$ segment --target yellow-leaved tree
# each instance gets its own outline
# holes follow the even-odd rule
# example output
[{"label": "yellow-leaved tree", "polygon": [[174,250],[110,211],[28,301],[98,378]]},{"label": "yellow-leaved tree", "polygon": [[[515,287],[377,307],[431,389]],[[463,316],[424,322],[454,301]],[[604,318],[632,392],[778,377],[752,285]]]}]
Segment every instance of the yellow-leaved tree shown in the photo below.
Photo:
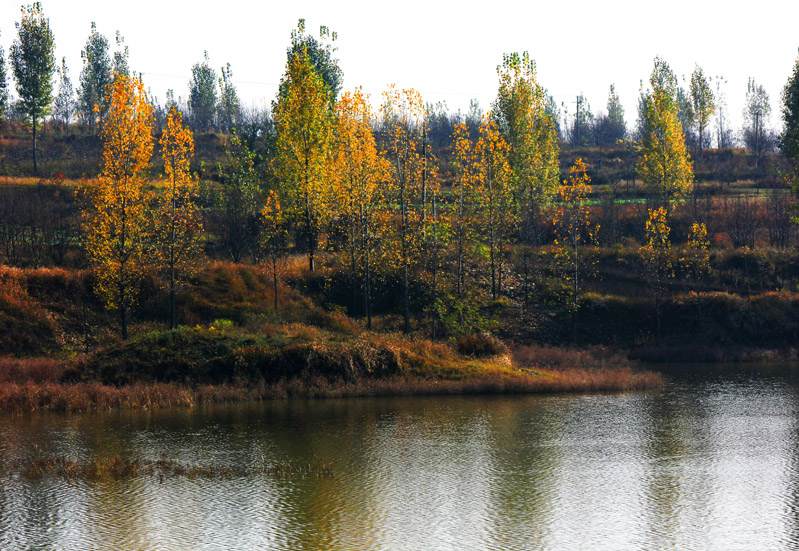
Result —
[{"label": "yellow-leaved tree", "polygon": [[158,221],[164,266],[167,272],[170,300],[170,329],[176,328],[175,301],[176,286],[196,269],[201,250],[202,218],[196,202],[197,194],[197,179],[190,174],[190,162],[194,149],[192,132],[182,123],[182,114],[173,107],[167,115],[166,126],[160,141],[166,179]]},{"label": "yellow-leaved tree", "polygon": [[668,225],[667,212],[666,207],[662,206],[655,209],[650,209],[648,218],[645,225],[646,235],[646,243],[641,247],[640,252],[643,264],[643,274],[655,304],[656,326],[656,335],[658,346],[661,342],[661,315],[662,303],[665,296],[668,281],[673,277],[672,249],[669,237],[670,229]]},{"label": "yellow-leaved tree", "polygon": [[499,129],[509,146],[509,161],[513,176],[513,191],[517,214],[519,236],[523,244],[524,299],[526,304],[528,299],[530,247],[540,242],[540,225],[542,209],[548,204],[556,192],[559,181],[558,137],[555,122],[546,109],[546,91],[538,82],[534,61],[525,53],[504,55],[502,65],[498,66],[499,85],[497,97],[494,103],[493,115]]},{"label": "yellow-leaved tree", "polygon": [[397,269],[402,273],[404,333],[410,333],[410,295],[409,291],[410,277],[422,265],[429,221],[427,214],[432,203],[431,180],[431,160],[427,152],[425,140],[425,110],[421,95],[414,89],[398,90],[392,86],[384,95],[382,112],[386,143],[386,155],[392,166],[391,174],[386,186],[388,203],[399,212],[388,212],[383,261],[389,266]]},{"label": "yellow-leaved tree", "polygon": [[281,85],[281,92],[274,108],[274,120],[277,131],[276,154],[277,173],[288,199],[290,216],[301,229],[307,245],[310,271],[315,270],[315,255],[321,230],[329,215],[330,188],[329,183],[330,154],[333,126],[333,113],[330,107],[330,92],[321,76],[317,74],[307,52],[301,50],[290,57]]},{"label": "yellow-leaved tree", "polygon": [[282,261],[286,255],[288,244],[288,232],[285,214],[276,191],[271,189],[261,212],[262,229],[261,236],[261,246],[270,263],[273,281],[274,305],[275,313],[278,308],[278,277]]},{"label": "yellow-leaved tree", "polygon": [[585,165],[580,157],[570,169],[568,178],[559,188],[559,199],[553,220],[555,228],[556,259],[561,273],[573,319],[573,342],[577,341],[578,332],[577,317],[583,276],[593,275],[594,257],[588,253],[595,244],[599,225],[591,223],[588,196],[590,192],[590,179],[587,174]]},{"label": "yellow-leaved tree", "polygon": [[381,186],[387,181],[390,168],[389,162],[378,154],[371,126],[372,112],[367,97],[359,90],[344,93],[336,104],[336,119],[333,170],[333,193],[339,217],[346,231],[346,251],[349,258],[352,296],[352,316],[357,310],[359,280],[363,305],[363,312],[367,319],[367,328],[371,330],[371,287],[375,250],[379,237],[379,229],[375,215],[381,200]]},{"label": "yellow-leaved tree", "polygon": [[693,171],[685,143],[682,127],[678,116],[679,108],[677,97],[677,79],[667,63],[661,58],[657,56],[650,80],[651,90],[642,94],[642,134],[638,149],[637,171],[650,193],[657,197],[659,206],[664,206],[668,214],[673,204],[681,202],[690,191],[693,180]]},{"label": "yellow-leaved tree", "polygon": [[109,308],[117,309],[120,317],[122,339],[128,339],[128,315],[137,298],[148,266],[157,260],[157,252],[152,245],[151,222],[149,208],[151,199],[145,188],[145,173],[150,164],[153,150],[153,107],[149,104],[141,80],[117,73],[107,93],[108,112],[102,132],[103,146],[103,169],[95,187],[85,189],[90,202],[83,212],[83,229],[86,237],[85,244],[88,256],[95,273],[97,293]]},{"label": "yellow-leaved tree", "polygon": [[475,147],[475,212],[474,225],[481,240],[488,246],[492,298],[496,299],[501,296],[502,286],[502,272],[505,247],[510,241],[516,220],[513,197],[513,175],[509,160],[509,147],[490,114],[484,117],[479,129],[479,138]]}]

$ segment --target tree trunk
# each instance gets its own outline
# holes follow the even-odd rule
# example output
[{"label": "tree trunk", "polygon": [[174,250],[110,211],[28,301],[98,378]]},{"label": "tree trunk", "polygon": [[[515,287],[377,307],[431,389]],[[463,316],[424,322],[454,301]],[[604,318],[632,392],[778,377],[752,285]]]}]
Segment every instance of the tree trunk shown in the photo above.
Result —
[{"label": "tree trunk", "polygon": [[38,174],[37,165],[37,120],[34,114],[32,118],[33,122],[33,156],[34,174],[36,175]]}]

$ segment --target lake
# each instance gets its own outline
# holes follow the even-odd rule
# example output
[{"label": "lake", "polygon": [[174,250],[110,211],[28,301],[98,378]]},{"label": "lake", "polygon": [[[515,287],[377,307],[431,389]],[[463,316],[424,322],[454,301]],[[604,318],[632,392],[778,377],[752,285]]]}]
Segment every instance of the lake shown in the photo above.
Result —
[{"label": "lake", "polygon": [[[545,396],[388,398],[254,403],[186,409],[79,414],[36,414],[0,417],[0,549],[128,550],[241,549],[329,550],[598,549],[663,549],[774,550],[799,548],[799,369],[785,366],[674,366],[666,370],[670,382],[657,392]],[[55,473],[32,479],[18,469],[32,458],[59,456],[81,462],[114,455],[154,462],[164,456],[185,465],[215,465],[235,470],[230,476],[137,475],[128,477],[68,478]],[[328,465],[331,471],[276,475],[253,468],[256,464]]]}]

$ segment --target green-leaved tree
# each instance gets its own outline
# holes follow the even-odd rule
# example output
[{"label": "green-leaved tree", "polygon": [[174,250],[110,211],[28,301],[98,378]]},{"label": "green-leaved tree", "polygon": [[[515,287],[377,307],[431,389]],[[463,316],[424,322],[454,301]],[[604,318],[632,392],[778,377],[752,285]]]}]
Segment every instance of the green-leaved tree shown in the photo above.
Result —
[{"label": "green-leaved tree", "polygon": [[30,119],[33,133],[33,151],[34,173],[37,174],[36,133],[38,124],[50,111],[53,90],[52,77],[56,68],[54,52],[54,37],[49,25],[49,19],[45,19],[40,2],[27,6],[23,6],[21,21],[15,24],[19,35],[10,49],[10,57],[22,109],[25,115]]}]

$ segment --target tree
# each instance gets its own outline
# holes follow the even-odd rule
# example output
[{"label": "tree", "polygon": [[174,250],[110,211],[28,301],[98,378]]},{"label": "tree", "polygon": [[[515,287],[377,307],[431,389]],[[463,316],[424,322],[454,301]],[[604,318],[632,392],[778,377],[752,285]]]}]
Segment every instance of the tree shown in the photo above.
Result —
[{"label": "tree", "polygon": [[4,118],[5,111],[9,108],[8,85],[7,74],[4,50],[0,46],[0,119]]},{"label": "tree", "polygon": [[407,335],[410,331],[410,295],[409,288],[411,276],[421,265],[428,221],[427,206],[429,198],[426,135],[424,123],[426,115],[422,98],[418,91],[412,89],[398,90],[392,86],[384,94],[382,112],[387,156],[392,165],[391,176],[386,186],[387,202],[399,211],[387,213],[389,227],[385,239],[383,263],[399,270],[402,275],[403,329]]},{"label": "tree", "polygon": [[710,86],[708,78],[704,75],[702,68],[697,65],[691,77],[690,90],[690,96],[692,111],[694,115],[694,122],[698,128],[699,136],[698,145],[699,155],[701,158],[706,139],[705,132],[708,125],[710,118],[714,113],[716,108],[714,95]]},{"label": "tree", "polygon": [[[90,35],[81,54],[83,65],[79,80],[78,99],[78,111],[80,119],[86,124],[93,128],[99,116],[100,121],[103,120],[108,107],[106,103],[106,89],[112,81],[111,59],[109,55],[109,44],[106,37],[98,33],[96,24],[92,21]],[[99,111],[95,112],[95,106],[99,106]]]},{"label": "tree", "polygon": [[513,175],[513,191],[520,237],[525,246],[523,254],[524,272],[524,294],[526,303],[528,298],[529,246],[540,240],[538,225],[542,208],[549,202],[557,189],[559,177],[558,143],[555,121],[546,113],[546,96],[544,88],[537,81],[535,64],[526,52],[521,55],[515,53],[503,56],[503,64],[497,67],[499,86],[493,112],[496,124],[509,147],[509,162]]},{"label": "tree", "polygon": [[54,105],[53,116],[63,127],[67,127],[73,119],[75,102],[74,101],[74,90],[67,66],[64,58],[62,58],[62,65],[58,68],[59,84],[58,94],[55,100]]},{"label": "tree", "polygon": [[[338,60],[334,57],[336,48],[331,44],[337,40],[337,33],[324,26],[320,27],[319,40],[306,33],[305,26],[305,19],[299,19],[297,27],[291,34],[291,44],[287,50],[287,63],[291,63],[296,55],[307,55],[309,61],[317,75],[321,77],[329,93],[329,105],[332,110],[341,88],[343,80],[343,73],[338,64]],[[282,83],[278,94],[283,95],[285,91]]]},{"label": "tree", "polygon": [[218,106],[218,118],[221,129],[226,132],[231,132],[238,122],[240,118],[240,101],[235,87],[232,81],[232,71],[229,63],[221,69],[222,75],[219,81],[220,96]]},{"label": "tree", "polygon": [[352,315],[357,311],[357,284],[360,279],[364,314],[367,319],[367,329],[371,330],[371,293],[373,266],[379,234],[375,215],[381,198],[381,185],[387,180],[390,168],[386,159],[378,155],[374,136],[371,128],[372,114],[367,98],[361,91],[343,93],[336,105],[335,150],[333,162],[334,196],[338,215],[347,233],[346,249],[349,259],[352,290]]},{"label": "tree", "polygon": [[89,197],[89,206],[83,213],[83,227],[87,254],[95,272],[97,293],[109,308],[116,309],[120,317],[122,339],[128,339],[128,312],[136,302],[148,266],[154,259],[151,246],[151,227],[148,209],[151,200],[145,186],[145,173],[150,164],[153,148],[153,108],[147,101],[142,81],[117,74],[108,90],[107,102],[109,109],[102,133],[104,166],[96,185],[85,190]]},{"label": "tree", "polygon": [[[454,146],[454,157],[455,177],[452,184],[452,198],[455,203],[454,212],[452,218],[452,229],[457,246],[456,255],[456,291],[458,299],[462,299],[465,283],[465,252],[470,248],[469,243],[472,237],[473,226],[472,222],[476,164],[474,146],[470,137],[468,128],[463,122],[455,125],[452,135]],[[492,261],[492,277],[494,276]],[[492,293],[494,288],[492,284]]]},{"label": "tree", "polygon": [[556,235],[555,241],[557,258],[573,318],[573,342],[577,342],[577,316],[580,296],[582,289],[580,285],[583,275],[592,273],[593,264],[590,256],[585,254],[584,247],[594,245],[597,237],[598,226],[590,222],[590,209],[588,198],[590,191],[590,179],[586,173],[586,167],[579,157],[570,169],[568,178],[559,189],[559,200],[553,221]]},{"label": "tree", "polygon": [[274,108],[274,119],[277,130],[276,159],[279,177],[289,196],[291,215],[301,229],[307,245],[310,272],[315,270],[315,256],[320,233],[328,213],[327,203],[330,191],[327,172],[333,128],[332,114],[329,108],[329,95],[325,83],[312,66],[308,55],[296,54],[289,63],[281,84],[284,91]]},{"label": "tree", "polygon": [[118,75],[130,76],[129,57],[129,49],[125,43],[124,38],[119,31],[116,31],[115,39],[117,47],[117,49],[114,53],[113,58],[113,74]]},{"label": "tree", "polygon": [[755,167],[758,167],[763,155],[771,146],[767,127],[771,112],[769,96],[762,85],[758,85],[753,78],[749,78],[744,113],[744,120],[743,137],[747,148],[754,153]]},{"label": "tree", "polygon": [[274,311],[278,310],[278,282],[279,264],[286,254],[288,243],[287,221],[276,191],[271,189],[261,213],[262,221],[262,236],[261,245],[270,262],[273,279],[274,305]]},{"label": "tree", "polygon": [[704,223],[697,222],[693,222],[689,231],[689,235],[681,256],[679,262],[693,285],[694,291],[698,291],[699,284],[703,278],[709,273],[710,265],[709,241],[707,238],[707,230]]},{"label": "tree", "polygon": [[624,118],[624,110],[619,98],[615,90],[615,86],[611,84],[607,104],[607,115],[600,117],[596,124],[596,130],[598,145],[613,146],[626,136],[626,124]]},{"label": "tree", "polygon": [[199,238],[202,233],[202,219],[196,201],[197,190],[196,179],[190,173],[190,162],[194,149],[192,132],[183,125],[182,114],[173,107],[167,115],[166,127],[160,139],[160,143],[164,164],[164,170],[167,180],[163,195],[159,222],[165,267],[168,274],[168,281],[170,301],[170,329],[176,328],[175,303],[176,288],[185,277],[193,271],[201,251]]},{"label": "tree", "polygon": [[509,162],[509,147],[492,117],[489,115],[484,118],[479,130],[479,138],[475,147],[475,186],[473,199],[476,203],[472,222],[481,240],[488,248],[491,289],[492,298],[496,299],[500,297],[502,292],[502,270],[505,246],[509,243],[516,219],[512,191],[512,172]]},{"label": "tree", "polygon": [[205,51],[203,62],[194,64],[192,68],[192,78],[189,84],[189,96],[188,105],[191,116],[192,124],[196,131],[207,132],[214,126],[214,117],[217,107],[217,92],[216,88],[217,78],[216,73],[210,66],[207,51]]},{"label": "tree", "polygon": [[681,125],[678,118],[677,85],[676,78],[667,63],[657,56],[650,81],[652,89],[642,94],[643,106],[642,135],[638,150],[639,157],[637,165],[638,174],[647,186],[650,192],[656,195],[660,203],[669,210],[673,203],[682,201],[684,197],[690,190],[693,179],[692,168],[686,148]]},{"label": "tree", "polygon": [[56,67],[54,53],[54,37],[49,25],[49,20],[45,18],[40,3],[36,2],[22,9],[22,20],[16,23],[18,35],[10,50],[10,57],[16,83],[20,106],[23,112],[31,122],[33,137],[33,151],[34,173],[37,174],[37,152],[36,133],[39,122],[49,113],[52,100],[52,78]]},{"label": "tree", "polygon": [[221,232],[222,241],[233,262],[240,263],[248,251],[255,256],[255,247],[258,234],[258,222],[260,199],[260,193],[257,174],[254,168],[254,155],[235,132],[225,147],[226,166],[224,170],[220,169],[221,182],[220,207],[222,217]]},{"label": "tree", "polygon": [[782,92],[782,117],[784,124],[783,132],[779,139],[779,146],[782,153],[789,162],[792,168],[792,173],[789,178],[795,190],[799,189],[799,57],[797,57],[792,73]]},{"label": "tree", "polygon": [[662,303],[665,296],[667,283],[673,276],[671,245],[669,238],[670,229],[667,220],[667,210],[663,205],[655,209],[648,209],[649,215],[645,225],[646,237],[646,243],[640,249],[643,266],[643,274],[655,304],[656,326],[656,335],[658,346],[661,342],[661,317]]}]

